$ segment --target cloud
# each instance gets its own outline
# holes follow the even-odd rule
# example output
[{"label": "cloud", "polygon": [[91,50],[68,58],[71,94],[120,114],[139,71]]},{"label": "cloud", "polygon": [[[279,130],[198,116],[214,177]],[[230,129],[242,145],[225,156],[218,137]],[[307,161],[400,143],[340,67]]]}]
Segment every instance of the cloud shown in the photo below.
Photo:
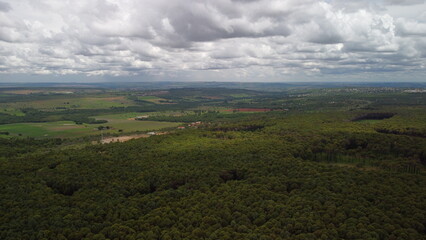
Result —
[{"label": "cloud", "polygon": [[411,20],[407,20],[399,18],[398,20],[397,18],[396,25],[397,33],[402,36],[419,36],[426,37],[426,22],[419,22]]},{"label": "cloud", "polygon": [[[217,77],[229,79],[286,80],[290,77],[313,76],[326,79],[335,74],[347,73],[362,76],[367,73],[388,72],[424,71],[426,50],[426,4],[422,1],[399,1],[387,0],[377,1],[355,0],[351,1],[333,0],[318,1],[314,0],[199,0],[191,1],[143,0],[65,1],[31,0],[10,1],[0,2],[0,73],[11,75],[16,74],[43,74],[101,76],[142,76],[146,78],[180,79]],[[407,14],[411,10],[417,14]]]},{"label": "cloud", "polygon": [[424,2],[424,0],[386,0],[385,2],[386,4],[395,5],[412,5],[423,4]]},{"label": "cloud", "polygon": [[11,6],[9,6],[11,5],[5,2],[0,2],[0,12],[7,12],[11,10],[12,10]]}]

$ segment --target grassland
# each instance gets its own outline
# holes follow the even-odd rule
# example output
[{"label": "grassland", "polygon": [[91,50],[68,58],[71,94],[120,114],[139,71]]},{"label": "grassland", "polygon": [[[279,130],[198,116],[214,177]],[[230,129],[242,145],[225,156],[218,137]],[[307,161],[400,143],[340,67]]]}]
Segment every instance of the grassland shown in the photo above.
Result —
[{"label": "grassland", "polygon": [[128,120],[142,116],[180,116],[185,115],[192,114],[195,112],[191,111],[160,111],[156,112],[130,112],[124,113],[112,114],[96,116],[91,116],[94,118],[100,120],[108,120],[109,122],[119,120]]},{"label": "grassland", "polygon": [[60,121],[56,122],[36,123],[21,123],[0,125],[0,131],[8,132],[11,133],[7,136],[13,137],[17,136],[28,137],[40,138],[53,137],[70,137],[83,136],[88,135],[95,132],[92,129],[84,125],[77,125],[73,122],[67,121]]},{"label": "grassland", "polygon": [[2,103],[0,105],[0,109],[19,109],[32,108],[47,111],[54,111],[64,109],[107,109],[113,107],[124,107],[136,105],[133,101],[127,99],[123,96],[115,96],[113,97],[92,97],[70,98],[63,98],[29,101],[18,102]]},{"label": "grassland", "polygon": [[41,90],[27,89],[23,89],[19,90],[13,90],[3,91],[3,93],[13,94],[24,95],[32,94],[41,93],[45,92],[45,90]]},{"label": "grassland", "polygon": [[67,138],[80,137],[92,135],[100,135],[101,131],[97,128],[102,126],[111,128],[103,130],[103,134],[118,134],[116,133],[124,134],[139,131],[148,131],[177,126],[179,125],[179,123],[148,121],[139,121],[116,118],[101,118],[108,120],[108,123],[102,124],[83,124],[79,125],[69,121],[46,122],[40,123],[21,123],[0,125],[0,132],[9,132],[9,135],[0,135],[0,137],[14,137],[18,136],[40,138],[50,138],[54,137],[63,138]]},{"label": "grassland", "polygon": [[164,128],[173,127],[180,125],[180,123],[165,122],[151,121],[140,121],[134,120],[130,118],[123,118],[129,116],[126,114],[121,114],[119,115],[111,115],[97,116],[94,118],[102,120],[106,120],[109,122],[101,125],[106,126],[110,126],[116,130],[112,132],[116,132],[120,129],[124,132],[142,131],[153,130]]},{"label": "grassland", "polygon": [[248,94],[242,93],[238,94],[230,94],[228,95],[234,98],[242,98],[249,97],[253,96]]},{"label": "grassland", "polygon": [[0,108],[0,113],[1,113],[12,115],[19,116],[23,116],[26,114],[21,111],[21,110],[13,108]]}]

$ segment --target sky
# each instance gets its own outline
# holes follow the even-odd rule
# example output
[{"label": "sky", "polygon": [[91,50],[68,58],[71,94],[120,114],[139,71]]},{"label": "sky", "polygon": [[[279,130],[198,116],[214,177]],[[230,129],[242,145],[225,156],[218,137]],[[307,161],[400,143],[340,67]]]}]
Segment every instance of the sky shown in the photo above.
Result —
[{"label": "sky", "polygon": [[397,81],[426,81],[426,2],[421,0],[247,0],[150,0],[0,0],[0,82],[42,82],[47,81],[62,82],[131,81],[227,81],[250,82],[346,81]]}]

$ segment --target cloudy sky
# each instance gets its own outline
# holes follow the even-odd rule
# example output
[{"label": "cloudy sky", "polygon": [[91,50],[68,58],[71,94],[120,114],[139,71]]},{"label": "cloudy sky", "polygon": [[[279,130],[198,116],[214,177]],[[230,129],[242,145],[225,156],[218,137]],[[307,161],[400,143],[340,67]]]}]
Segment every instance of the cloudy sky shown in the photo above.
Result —
[{"label": "cloudy sky", "polygon": [[419,0],[192,0],[0,0],[0,82],[31,81],[156,81],[164,80],[187,81],[426,81],[426,2]]}]

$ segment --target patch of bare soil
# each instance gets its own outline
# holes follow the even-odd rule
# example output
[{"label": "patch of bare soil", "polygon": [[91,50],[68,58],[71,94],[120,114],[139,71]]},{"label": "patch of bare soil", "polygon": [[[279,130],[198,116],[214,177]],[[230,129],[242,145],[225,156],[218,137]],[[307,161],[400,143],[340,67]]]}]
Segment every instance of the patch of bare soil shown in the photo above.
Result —
[{"label": "patch of bare soil", "polygon": [[104,138],[101,143],[106,143],[119,142],[123,142],[128,141],[134,139],[142,138],[146,138],[150,136],[151,135],[145,134],[140,134],[136,135],[130,135],[126,136],[112,137]]}]

